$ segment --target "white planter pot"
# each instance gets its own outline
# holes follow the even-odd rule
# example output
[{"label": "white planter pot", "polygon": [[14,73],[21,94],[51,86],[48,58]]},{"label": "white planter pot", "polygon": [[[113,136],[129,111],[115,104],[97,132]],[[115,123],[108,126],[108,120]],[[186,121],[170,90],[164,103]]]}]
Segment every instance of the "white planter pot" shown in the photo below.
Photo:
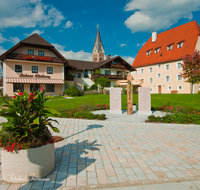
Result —
[{"label": "white planter pot", "polygon": [[25,150],[19,150],[18,153],[14,152],[7,152],[7,150],[1,150],[1,154],[2,174],[2,179],[8,182],[17,183],[23,183],[31,181],[33,181],[33,178],[37,178],[41,179],[49,174],[54,170],[55,166],[55,157],[54,144],[48,144],[41,147]]}]

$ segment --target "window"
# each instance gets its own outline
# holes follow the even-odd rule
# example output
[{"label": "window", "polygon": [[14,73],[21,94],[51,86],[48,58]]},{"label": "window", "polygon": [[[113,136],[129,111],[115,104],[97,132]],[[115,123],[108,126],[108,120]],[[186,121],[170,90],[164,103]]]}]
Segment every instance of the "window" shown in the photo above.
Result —
[{"label": "window", "polygon": [[77,78],[81,78],[81,73],[77,73]]},{"label": "window", "polygon": [[28,55],[34,55],[34,50],[28,50]]},{"label": "window", "polygon": [[111,75],[111,71],[109,70],[105,70],[105,75]]},{"label": "window", "polygon": [[46,88],[45,86],[46,89],[46,92],[55,92],[55,84],[46,84]]},{"label": "window", "polygon": [[151,50],[150,50],[146,52],[146,54],[148,57],[151,53]]},{"label": "window", "polygon": [[177,65],[177,69],[182,68],[181,62],[178,62]]},{"label": "window", "polygon": [[38,73],[38,66],[32,66],[32,73]]},{"label": "window", "polygon": [[40,56],[44,56],[44,51],[38,51],[38,55]]},{"label": "window", "polygon": [[182,85],[178,85],[178,90],[183,90],[183,86]]},{"label": "window", "polygon": [[149,73],[152,73],[153,72],[153,68],[151,67],[149,67]]},{"label": "window", "polygon": [[172,50],[173,44],[169,45],[168,44],[167,49],[168,51]]},{"label": "window", "polygon": [[149,78],[149,83],[153,83],[153,78]]},{"label": "window", "polygon": [[159,72],[157,75],[157,78],[161,78],[161,74]]},{"label": "window", "polygon": [[153,92],[153,90],[154,89],[150,88],[150,92]]},{"label": "window", "polygon": [[157,67],[159,70],[161,68],[161,64],[158,64]]},{"label": "window", "polygon": [[172,90],[172,86],[167,86],[167,90],[170,91]]},{"label": "window", "polygon": [[104,58],[100,57],[100,61],[104,60],[102,59]]},{"label": "window", "polygon": [[182,77],[180,73],[178,76],[177,74],[177,80],[180,81],[182,80]]},{"label": "window", "polygon": [[157,54],[159,53],[160,48],[158,48],[154,50],[154,53]]},{"label": "window", "polygon": [[121,71],[117,71],[117,75],[123,76],[123,72]]},{"label": "window", "polygon": [[183,42],[179,42],[181,43],[177,43],[177,48],[182,48],[183,44]]},{"label": "window", "polygon": [[72,73],[73,80],[75,77],[76,79],[76,73]]},{"label": "window", "polygon": [[47,67],[47,74],[53,74],[53,67]]},{"label": "window", "polygon": [[22,65],[15,65],[15,72],[22,72]]},{"label": "window", "polygon": [[144,69],[140,69],[140,73],[143,74],[144,74]]},{"label": "window", "polygon": [[23,92],[24,90],[24,84],[18,83],[13,83],[13,92],[18,92],[20,89],[20,92]]},{"label": "window", "polygon": [[134,71],[134,75],[137,75],[137,71],[138,70]]},{"label": "window", "polygon": [[144,84],[144,79],[141,79],[142,84]]},{"label": "window", "polygon": [[165,70],[169,70],[170,68],[169,64],[166,64],[165,66]]},{"label": "window", "polygon": [[88,73],[88,71],[86,69],[84,72],[84,78],[89,78]]},{"label": "window", "polygon": [[170,81],[170,76],[166,76],[165,81],[168,82]]},{"label": "window", "polygon": [[200,86],[198,86],[198,90],[200,91]]},{"label": "window", "polygon": [[39,91],[40,85],[41,84],[30,84],[30,92],[32,92],[35,91],[33,92]]},{"label": "window", "polygon": [[118,65],[118,62],[117,61],[113,61],[112,64],[117,65]]}]

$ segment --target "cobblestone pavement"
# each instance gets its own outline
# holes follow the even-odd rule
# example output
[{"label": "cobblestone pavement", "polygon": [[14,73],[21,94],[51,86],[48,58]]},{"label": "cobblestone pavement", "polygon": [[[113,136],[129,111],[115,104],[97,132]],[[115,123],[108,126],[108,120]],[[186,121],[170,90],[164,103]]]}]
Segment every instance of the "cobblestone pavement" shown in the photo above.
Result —
[{"label": "cobblestone pavement", "polygon": [[52,134],[62,136],[65,140],[55,143],[56,163],[55,171],[45,178],[50,181],[42,181],[32,182],[25,184],[12,184],[2,181],[0,185],[0,190],[5,190],[18,189],[22,190],[29,189],[99,189],[114,187],[134,186],[144,184],[152,184],[167,183],[181,181],[196,181],[200,179],[200,126],[196,125],[162,124],[140,123],[102,121],[92,120],[67,119],[58,119],[60,125],[54,124],[60,129],[60,134]]}]

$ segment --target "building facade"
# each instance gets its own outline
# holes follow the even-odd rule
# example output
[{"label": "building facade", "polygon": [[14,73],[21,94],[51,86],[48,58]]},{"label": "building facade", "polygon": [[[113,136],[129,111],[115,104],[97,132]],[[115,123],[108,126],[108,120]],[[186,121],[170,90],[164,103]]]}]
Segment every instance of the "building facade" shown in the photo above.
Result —
[{"label": "building facade", "polygon": [[3,93],[13,97],[13,93],[17,93],[19,91],[25,91],[29,93],[33,91],[37,91],[41,87],[46,90],[46,95],[58,95],[58,93],[63,93],[64,87],[64,66],[68,63],[66,59],[49,43],[36,33],[21,41],[13,47],[6,52],[0,56],[0,60],[2,65],[3,71]]},{"label": "building facade", "polygon": [[197,93],[200,89],[200,84],[196,84],[192,87],[190,83],[185,82],[180,73],[182,72],[182,67],[181,65],[186,54],[192,54],[196,50],[200,50],[200,27],[196,21],[193,21],[186,24],[180,26],[158,34],[155,32],[152,33],[152,36],[144,45],[139,51],[132,65],[137,70],[131,73],[135,79],[143,79],[142,87],[151,87],[151,93],[190,93],[193,88],[193,93]]}]

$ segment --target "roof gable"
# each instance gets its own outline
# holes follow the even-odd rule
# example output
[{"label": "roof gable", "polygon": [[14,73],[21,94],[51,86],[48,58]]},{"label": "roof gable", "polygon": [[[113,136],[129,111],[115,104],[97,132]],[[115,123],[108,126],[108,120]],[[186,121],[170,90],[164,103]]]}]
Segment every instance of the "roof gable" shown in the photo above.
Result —
[{"label": "roof gable", "polygon": [[[199,34],[200,36],[200,27],[197,23],[196,21],[193,21],[188,23],[158,34],[155,42],[152,42],[152,37],[149,38],[149,39],[139,51],[132,65],[134,67],[139,67],[153,64],[171,61],[176,60],[183,59],[186,54],[190,54],[194,52],[196,45],[198,37]],[[181,42],[183,42],[183,46],[180,48],[177,47],[177,44]],[[167,46],[170,46],[168,45],[173,45],[171,50],[167,50]],[[159,47],[160,48],[158,54],[153,51]],[[148,50],[152,50],[150,54],[151,55],[146,55]]]}]

